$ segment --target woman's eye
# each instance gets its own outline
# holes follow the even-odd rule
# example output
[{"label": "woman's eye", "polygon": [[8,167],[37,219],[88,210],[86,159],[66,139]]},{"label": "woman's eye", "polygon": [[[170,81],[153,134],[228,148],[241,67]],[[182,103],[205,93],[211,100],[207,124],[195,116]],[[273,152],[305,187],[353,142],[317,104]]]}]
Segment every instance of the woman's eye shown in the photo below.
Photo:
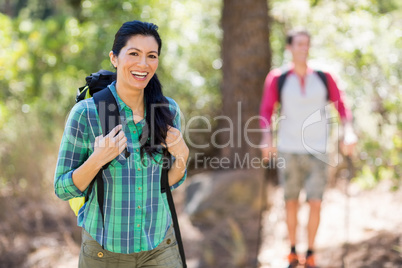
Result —
[{"label": "woman's eye", "polygon": [[130,55],[134,56],[138,56],[138,53],[136,52],[131,52]]},{"label": "woman's eye", "polygon": [[150,55],[149,57],[153,59],[156,59],[158,57],[154,55]]}]

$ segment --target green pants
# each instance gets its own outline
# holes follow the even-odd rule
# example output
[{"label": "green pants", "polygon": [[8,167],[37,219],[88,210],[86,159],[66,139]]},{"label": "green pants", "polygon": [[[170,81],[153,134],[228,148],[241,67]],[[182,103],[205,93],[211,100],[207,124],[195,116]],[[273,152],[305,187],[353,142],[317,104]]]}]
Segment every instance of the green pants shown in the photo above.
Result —
[{"label": "green pants", "polygon": [[149,268],[163,268],[182,268],[182,264],[178,249],[177,243],[172,226],[171,226],[168,231],[164,240],[153,250],[136,253],[126,254],[115,253],[102,249],[101,245],[95,240],[83,229],[81,249],[79,259],[79,268]]}]

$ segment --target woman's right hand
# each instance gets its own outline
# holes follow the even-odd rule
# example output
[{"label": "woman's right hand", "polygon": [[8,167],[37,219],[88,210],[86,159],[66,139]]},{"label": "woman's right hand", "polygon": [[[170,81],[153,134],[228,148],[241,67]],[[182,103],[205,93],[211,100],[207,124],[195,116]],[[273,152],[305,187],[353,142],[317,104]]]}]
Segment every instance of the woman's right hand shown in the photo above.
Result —
[{"label": "woman's right hand", "polygon": [[118,156],[127,146],[127,139],[124,134],[122,130],[122,125],[119,125],[111,130],[109,134],[103,137],[102,135],[96,137],[95,142],[93,155],[102,165],[102,166],[108,163]]},{"label": "woman's right hand", "polygon": [[104,137],[103,136],[99,136],[95,138],[94,152],[90,155],[88,159],[78,168],[73,172],[72,177],[73,182],[78,189],[82,192],[86,189],[92,180],[103,166],[111,161],[119,155],[127,146],[127,139],[124,134],[122,130],[122,125],[119,125],[112,129],[110,133]]}]

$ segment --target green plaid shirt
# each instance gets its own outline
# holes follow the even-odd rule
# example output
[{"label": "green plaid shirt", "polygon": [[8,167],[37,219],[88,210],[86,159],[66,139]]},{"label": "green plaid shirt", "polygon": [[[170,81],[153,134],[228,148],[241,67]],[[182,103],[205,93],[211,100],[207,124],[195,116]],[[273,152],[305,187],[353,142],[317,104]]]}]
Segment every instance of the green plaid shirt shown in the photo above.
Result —
[{"label": "green plaid shirt", "polygon": [[[115,83],[108,86],[117,100],[124,132],[127,138],[128,150],[131,154],[127,159],[121,154],[113,160],[107,169],[103,171],[104,188],[105,194],[104,204],[105,214],[104,231],[100,212],[97,200],[97,188],[96,181],[87,203],[80,209],[77,220],[79,226],[83,227],[95,240],[104,245],[105,249],[113,252],[126,254],[154,249],[162,242],[171,223],[171,216],[165,193],[161,193],[161,176],[162,166],[160,162],[162,155],[157,155],[154,160],[145,154],[141,162],[139,137],[145,124],[145,118],[135,125],[132,111],[120,98],[116,92]],[[72,173],[77,168],[93,153],[95,137],[102,133],[96,107],[92,97],[77,103],[72,109],[69,115],[61,142],[55,174],[54,186],[56,195],[63,200],[68,200],[72,198],[85,196],[87,190],[81,192],[74,184],[72,180]],[[174,126],[180,130],[180,111],[176,102],[168,97],[170,110],[175,113]],[[172,190],[182,184],[186,177],[187,172],[177,184],[171,186]]]}]

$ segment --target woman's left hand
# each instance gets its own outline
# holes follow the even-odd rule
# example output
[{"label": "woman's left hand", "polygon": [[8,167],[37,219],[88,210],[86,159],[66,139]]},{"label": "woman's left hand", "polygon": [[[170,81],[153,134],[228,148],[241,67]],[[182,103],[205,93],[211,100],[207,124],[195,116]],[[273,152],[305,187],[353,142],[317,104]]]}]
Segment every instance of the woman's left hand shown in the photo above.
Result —
[{"label": "woman's left hand", "polygon": [[175,157],[177,159],[181,159],[185,161],[183,162],[186,162],[189,155],[189,150],[183,138],[183,136],[180,131],[176,128],[170,126],[167,134],[166,141],[169,153]]}]

